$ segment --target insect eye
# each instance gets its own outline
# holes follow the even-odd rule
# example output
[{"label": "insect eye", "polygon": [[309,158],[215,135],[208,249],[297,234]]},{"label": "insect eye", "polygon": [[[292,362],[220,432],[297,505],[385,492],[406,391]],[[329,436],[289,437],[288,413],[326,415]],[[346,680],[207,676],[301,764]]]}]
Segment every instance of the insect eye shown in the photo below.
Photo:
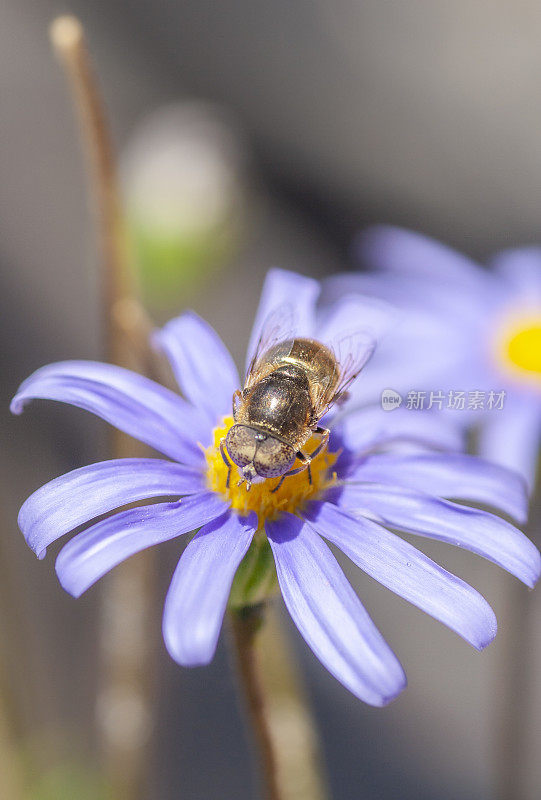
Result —
[{"label": "insect eye", "polygon": [[259,443],[253,461],[255,468],[259,476],[267,478],[276,477],[284,474],[291,466],[295,460],[295,452],[292,447],[270,436],[263,441]]},{"label": "insect eye", "polygon": [[256,451],[257,442],[256,437],[256,432],[247,426],[241,425],[233,425],[227,433],[225,444],[228,453],[235,464],[241,468],[252,462]]}]

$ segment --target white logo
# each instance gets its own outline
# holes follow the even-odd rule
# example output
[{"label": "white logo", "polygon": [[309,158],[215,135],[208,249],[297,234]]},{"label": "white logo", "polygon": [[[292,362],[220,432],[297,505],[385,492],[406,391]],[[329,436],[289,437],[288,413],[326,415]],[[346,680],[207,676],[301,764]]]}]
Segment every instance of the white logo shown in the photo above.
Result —
[{"label": "white logo", "polygon": [[402,402],[403,398],[399,393],[394,390],[390,389],[386,389],[382,391],[381,400],[381,406],[384,411],[390,411],[394,410],[400,406]]}]

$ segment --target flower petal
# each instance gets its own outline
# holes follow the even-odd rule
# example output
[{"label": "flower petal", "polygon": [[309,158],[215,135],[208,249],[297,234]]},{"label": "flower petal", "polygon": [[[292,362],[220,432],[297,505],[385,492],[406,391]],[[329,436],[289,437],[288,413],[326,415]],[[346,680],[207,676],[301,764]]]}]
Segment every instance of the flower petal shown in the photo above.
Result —
[{"label": "flower petal", "polygon": [[19,526],[28,544],[40,558],[44,557],[47,546],[70,531],[100,516],[129,503],[145,499],[190,494],[203,491],[204,486],[201,472],[195,468],[156,459],[133,458],[104,461],[74,470],[44,485],[30,496],[21,507],[18,519]]},{"label": "flower petal", "polygon": [[197,444],[198,440],[206,445],[210,443],[210,428],[201,414],[178,396],[164,387],[138,374],[114,365],[89,361],[65,361],[45,366],[33,373],[20,387],[11,404],[12,413],[21,413],[27,402],[36,399],[48,399],[69,403],[96,414],[119,429],[176,460],[190,464],[200,464],[204,455]]},{"label": "flower petal", "polygon": [[[506,302],[506,287],[489,271],[482,268],[470,259],[442,243],[413,231],[383,225],[371,227],[358,236],[354,248],[358,262],[375,271],[354,276],[349,273],[331,277],[324,285],[324,293],[330,301],[350,292],[359,292],[379,297],[397,306],[414,312],[412,319],[428,310],[432,314],[434,330],[442,329],[442,314],[447,328],[468,326],[478,331],[488,310],[501,308]],[[440,357],[448,356],[445,351]]]},{"label": "flower petal", "polygon": [[161,543],[191,531],[218,517],[227,510],[227,505],[212,493],[206,492],[188,497],[180,502],[159,504],[129,509],[96,524],[71,539],[61,550],[56,561],[56,569],[60,582],[64,589],[75,597],[79,596],[114,567],[132,555],[153,545]]},{"label": "flower petal", "polygon": [[234,575],[250,545],[257,526],[257,517],[253,513],[244,519],[233,513],[228,513],[204,526],[187,546],[175,570],[165,603],[163,621],[163,634],[167,649],[174,660],[185,666],[197,666],[209,663],[214,655]]},{"label": "flower petal", "polygon": [[296,329],[295,333],[305,336],[309,336],[313,334],[315,327],[315,304],[320,291],[320,284],[315,280],[295,273],[280,269],[272,269],[267,273],[249,342],[246,361],[246,368],[248,368],[257,346],[263,325],[272,310],[285,303],[291,304],[295,312]]},{"label": "flower petal", "polygon": [[355,243],[357,253],[363,262],[372,268],[386,270],[424,279],[433,280],[462,292],[472,291],[483,292],[494,283],[493,277],[464,255],[437,240],[414,231],[387,225],[376,225],[367,229],[359,235]]},{"label": "flower petal", "polygon": [[289,514],[283,514],[277,521],[266,523],[266,530],[275,560],[278,578],[285,603],[296,625],[310,647],[327,669],[345,686],[359,698],[372,705],[381,706],[389,702],[405,688],[406,680],[402,667],[375,626],[342,572],[330,550],[320,537],[299,519]]},{"label": "flower petal", "polygon": [[[460,344],[473,335],[479,336],[482,329],[486,312],[499,312],[505,305],[504,286],[486,271],[487,283],[467,292],[461,284],[448,281],[435,272],[430,278],[396,272],[382,272],[358,273],[345,273],[334,275],[324,282],[323,291],[328,303],[336,301],[339,297],[353,293],[376,297],[403,311],[404,315],[401,319],[407,320],[407,325],[402,325],[408,340],[419,345],[422,329],[431,327],[438,343],[455,338]],[[444,362],[455,354],[444,351],[439,353]],[[401,342],[401,332],[396,331],[396,341]],[[429,340],[424,343],[433,349]],[[406,330],[411,326],[411,333]]]},{"label": "flower petal", "polygon": [[460,429],[449,421],[448,417],[428,411],[417,412],[399,408],[392,411],[384,411],[378,406],[372,406],[351,413],[341,419],[336,431],[347,449],[354,452],[368,452],[396,442],[405,442],[444,449],[459,450],[464,447],[464,436]]},{"label": "flower petal", "polygon": [[521,474],[532,491],[534,487],[541,433],[541,409],[538,398],[516,395],[508,398],[504,408],[484,417],[479,437],[478,451],[486,458]]},{"label": "flower petal", "polygon": [[503,277],[518,295],[519,301],[524,303],[528,306],[535,306],[539,308],[541,301],[541,248],[536,245],[502,251],[497,253],[491,261],[491,265],[496,272]]},{"label": "flower petal", "polygon": [[194,312],[188,312],[169,322],[154,334],[153,340],[166,354],[172,366],[176,380],[184,395],[193,405],[206,411],[212,425],[216,425],[216,420],[231,410],[232,396],[234,391],[239,388],[239,377],[231,355],[214,329]]},{"label": "flower petal", "polygon": [[528,498],[525,482],[517,473],[478,457],[456,453],[445,453],[400,454],[384,453],[370,456],[353,471],[348,474],[348,481],[361,481],[397,485],[439,497],[466,500],[491,506],[523,522],[528,518]]},{"label": "flower petal", "polygon": [[541,569],[541,560],[539,552],[533,543],[519,530],[504,520],[490,513],[460,505],[401,488],[375,484],[349,484],[339,489],[330,490],[329,496],[344,510],[365,516],[371,512],[386,524],[407,532],[450,543],[465,548],[494,562],[517,577],[532,588],[538,580]]},{"label": "flower petal", "polygon": [[476,648],[481,649],[491,642],[496,634],[497,626],[495,615],[486,601],[478,592],[454,575],[446,571],[410,544],[371,520],[364,518],[353,518],[328,502],[311,503],[304,516],[315,531],[336,545],[363,570],[379,582],[453,630]]},{"label": "flower petal", "polygon": [[374,339],[379,340],[391,328],[397,317],[397,310],[387,303],[372,297],[349,294],[330,306],[324,308],[318,313],[317,336],[323,343],[331,343],[355,331],[362,330],[371,334]]}]

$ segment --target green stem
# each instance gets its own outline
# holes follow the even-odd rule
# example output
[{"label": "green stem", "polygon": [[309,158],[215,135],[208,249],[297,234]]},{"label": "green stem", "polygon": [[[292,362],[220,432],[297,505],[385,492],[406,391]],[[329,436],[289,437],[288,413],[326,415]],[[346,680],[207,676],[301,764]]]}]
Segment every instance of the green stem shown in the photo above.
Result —
[{"label": "green stem", "polygon": [[308,699],[294,660],[291,656],[289,643],[279,612],[279,604],[269,603],[266,610],[266,619],[258,637],[262,663],[262,674],[269,701],[269,720],[272,738],[275,743],[279,782],[284,800],[325,800],[329,795],[318,738]]},{"label": "green stem", "polygon": [[279,620],[271,602],[230,610],[233,646],[239,675],[239,688],[242,693],[261,769],[262,783],[267,800],[325,800],[328,794],[321,766],[322,762],[314,727],[305,697],[291,659]]},{"label": "green stem", "polygon": [[235,654],[239,677],[239,685],[245,700],[246,708],[259,758],[263,785],[266,800],[283,800],[278,784],[276,756],[268,718],[268,710],[261,673],[259,658],[255,648],[255,640],[262,623],[263,605],[245,607],[240,610],[232,611],[230,615],[233,647]]}]

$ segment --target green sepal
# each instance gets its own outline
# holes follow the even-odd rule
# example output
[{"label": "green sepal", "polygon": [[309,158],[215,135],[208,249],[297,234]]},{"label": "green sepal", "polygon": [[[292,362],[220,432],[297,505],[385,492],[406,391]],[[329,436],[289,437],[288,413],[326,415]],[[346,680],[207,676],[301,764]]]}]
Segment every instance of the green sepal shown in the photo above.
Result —
[{"label": "green sepal", "polygon": [[248,551],[238,569],[233,582],[229,600],[229,608],[236,610],[251,606],[258,605],[276,594],[278,583],[272,551],[264,531],[258,529]]}]

